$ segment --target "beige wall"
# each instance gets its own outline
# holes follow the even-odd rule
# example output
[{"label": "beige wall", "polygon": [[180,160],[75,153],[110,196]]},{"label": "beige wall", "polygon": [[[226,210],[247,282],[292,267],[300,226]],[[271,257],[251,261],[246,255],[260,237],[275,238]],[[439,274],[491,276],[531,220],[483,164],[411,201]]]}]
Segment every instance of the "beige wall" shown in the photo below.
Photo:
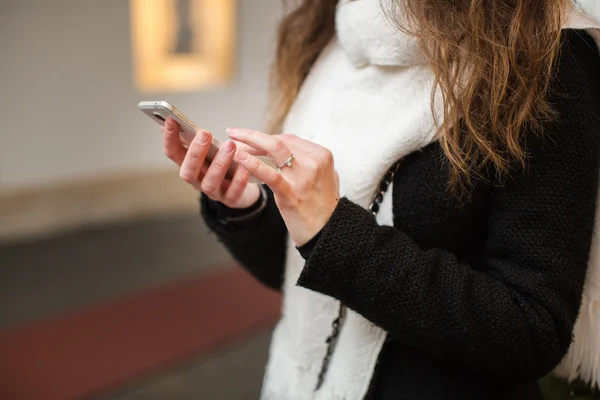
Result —
[{"label": "beige wall", "polygon": [[600,18],[600,0],[578,0],[582,6],[583,6],[593,13],[597,18]]},{"label": "beige wall", "polygon": [[132,87],[129,30],[128,0],[0,0],[0,191],[50,184],[110,174],[158,168],[168,165],[162,154],[158,127],[136,109],[137,102],[144,99],[165,99],[172,102],[200,124],[221,136],[227,126],[261,127],[266,103],[266,75],[275,24],[280,14],[280,0],[239,0],[239,19],[237,74],[235,82],[227,88],[191,94],[140,94]]}]

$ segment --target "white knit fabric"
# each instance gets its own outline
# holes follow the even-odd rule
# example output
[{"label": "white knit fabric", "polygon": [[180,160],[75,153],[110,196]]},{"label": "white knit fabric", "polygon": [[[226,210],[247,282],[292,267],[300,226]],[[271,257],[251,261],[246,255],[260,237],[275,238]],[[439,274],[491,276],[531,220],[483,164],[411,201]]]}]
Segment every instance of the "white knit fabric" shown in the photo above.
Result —
[{"label": "white knit fabric", "polygon": [[[340,173],[340,193],[363,207],[367,207],[381,178],[394,162],[432,142],[436,131],[430,105],[434,75],[423,62],[414,39],[403,34],[386,19],[378,0],[340,0],[336,21],[337,35],[320,57],[306,81],[285,123],[284,130],[322,145],[333,151],[336,169]],[[314,391],[327,346],[325,341],[331,331],[331,323],[337,316],[338,302],[334,299],[297,286],[296,283],[305,263],[289,241],[284,284],[283,316],[274,332],[262,395],[262,400],[361,400],[366,394],[378,356],[387,333],[356,313],[348,311],[321,390]],[[377,218],[380,225],[393,225],[391,187],[385,196]],[[599,27],[579,12],[575,21],[583,27]]]}]

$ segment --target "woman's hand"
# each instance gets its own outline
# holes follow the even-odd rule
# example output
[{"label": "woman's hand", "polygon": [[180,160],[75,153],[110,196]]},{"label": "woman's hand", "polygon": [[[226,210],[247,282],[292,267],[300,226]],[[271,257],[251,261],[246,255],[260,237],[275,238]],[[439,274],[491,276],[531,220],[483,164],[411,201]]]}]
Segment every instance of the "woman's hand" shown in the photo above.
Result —
[{"label": "woman's hand", "polygon": [[[303,245],[316,235],[328,221],[336,207],[340,197],[338,176],[335,170],[332,153],[324,147],[289,134],[274,136],[247,129],[228,129],[229,137],[246,146],[236,152],[236,160],[253,175],[267,184],[273,191],[277,205],[285,222],[291,237],[297,246]],[[280,167],[279,171],[267,165],[255,156],[268,156]],[[290,167],[284,164],[293,153],[294,159]]]},{"label": "woman's hand", "polygon": [[168,118],[163,128],[163,143],[165,155],[180,167],[180,177],[186,182],[212,199],[220,202],[231,208],[248,208],[257,201],[260,195],[260,190],[257,184],[248,183],[249,173],[245,168],[238,168],[232,179],[226,178],[226,173],[232,163],[236,149],[236,144],[230,140],[224,143],[209,166],[205,162],[212,140],[212,135],[206,131],[199,131],[187,149],[182,144],[179,136],[180,126],[173,120]]}]

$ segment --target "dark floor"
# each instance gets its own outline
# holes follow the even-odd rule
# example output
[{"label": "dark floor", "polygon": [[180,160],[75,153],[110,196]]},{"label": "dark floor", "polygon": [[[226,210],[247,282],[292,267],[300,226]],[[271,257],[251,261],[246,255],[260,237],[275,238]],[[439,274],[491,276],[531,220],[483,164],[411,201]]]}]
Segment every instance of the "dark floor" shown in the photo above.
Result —
[{"label": "dark floor", "polygon": [[90,400],[156,400],[160,399],[185,400],[255,400],[259,398],[262,377],[267,358],[267,354],[270,337],[270,332],[263,332],[251,336],[246,340],[213,354],[139,383],[114,394],[96,397]]},{"label": "dark floor", "polygon": [[[195,214],[159,218],[116,226],[88,229],[11,246],[0,247],[0,328],[52,316],[170,282],[215,268],[230,258]],[[270,332],[263,332],[202,358],[101,397],[94,400],[201,399],[215,399],[232,400],[257,398],[265,362]]]},{"label": "dark floor", "polygon": [[27,243],[0,248],[0,327],[36,319],[116,297],[206,271],[230,259],[228,255],[195,214],[159,218],[114,226],[92,228]]}]

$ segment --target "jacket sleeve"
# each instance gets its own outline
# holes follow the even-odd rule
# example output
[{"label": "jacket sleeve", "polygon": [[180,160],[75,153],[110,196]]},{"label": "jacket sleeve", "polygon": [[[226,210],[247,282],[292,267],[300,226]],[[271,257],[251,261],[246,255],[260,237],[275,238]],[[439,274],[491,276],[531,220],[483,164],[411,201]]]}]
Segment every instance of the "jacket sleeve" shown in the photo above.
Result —
[{"label": "jacket sleeve", "polygon": [[581,299],[594,223],[600,163],[600,60],[593,42],[579,38],[565,45],[558,67],[558,79],[552,99],[559,113],[558,118],[549,124],[543,136],[527,138],[528,163],[525,171],[521,171],[492,193],[487,237],[480,265],[468,265],[446,250],[434,248],[421,248],[399,226],[391,227],[379,226],[369,212],[344,198],[322,231],[298,281],[299,285],[333,297],[387,331],[393,338],[443,361],[463,366],[495,378],[518,379],[537,379],[552,370],[568,350]]},{"label": "jacket sleeve", "polygon": [[208,227],[216,234],[218,239],[229,251],[234,258],[261,283],[275,290],[281,290],[283,280],[287,238],[287,229],[276,205],[271,191],[264,185],[264,194],[266,198],[265,208],[251,218],[239,218],[239,213],[234,220],[223,217],[224,207],[203,196],[201,198],[201,213]]}]

